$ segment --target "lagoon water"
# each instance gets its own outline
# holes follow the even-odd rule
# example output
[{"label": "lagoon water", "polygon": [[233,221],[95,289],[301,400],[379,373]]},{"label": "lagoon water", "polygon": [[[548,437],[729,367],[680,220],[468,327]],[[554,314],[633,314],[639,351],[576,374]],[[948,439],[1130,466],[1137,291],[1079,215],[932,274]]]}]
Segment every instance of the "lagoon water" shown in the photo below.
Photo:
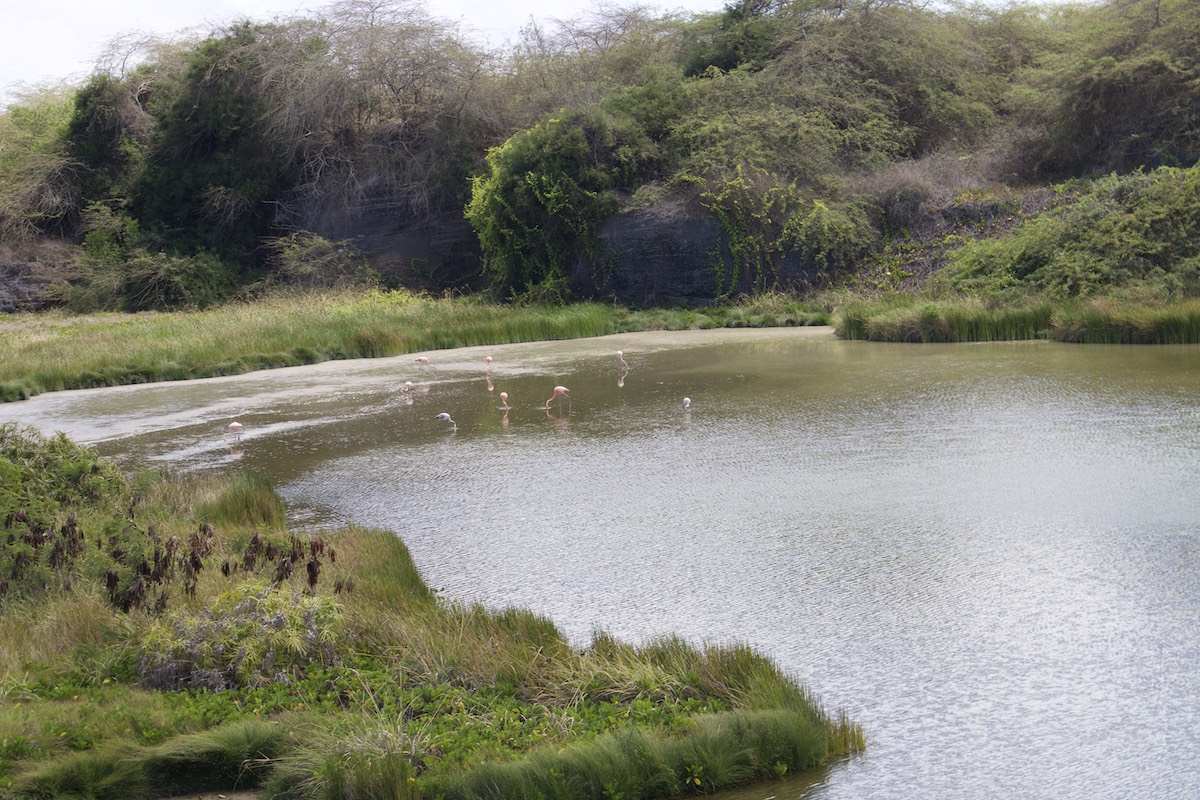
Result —
[{"label": "lagoon water", "polygon": [[[826,329],[645,334],[426,353],[437,370],[421,371],[411,357],[334,363],[205,381],[54,394],[0,407],[0,417],[68,433],[129,466],[167,464],[179,469],[264,470],[277,482],[294,524],[322,527],[350,522],[392,529],[407,542],[427,581],[453,599],[536,609],[581,645],[599,628],[634,642],[674,633],[695,641],[748,641],[804,682],[829,709],[843,709],[867,730],[867,752],[789,781],[726,795],[739,800],[945,798],[1166,799],[1200,796],[1200,348],[1079,346],[1039,342],[959,345],[889,345],[839,341]],[[557,383],[571,388],[570,406],[541,408]],[[224,426],[236,417],[247,429],[237,445],[222,440]],[[509,393],[510,412],[498,410],[500,391]],[[450,412],[458,428],[434,418]]]}]

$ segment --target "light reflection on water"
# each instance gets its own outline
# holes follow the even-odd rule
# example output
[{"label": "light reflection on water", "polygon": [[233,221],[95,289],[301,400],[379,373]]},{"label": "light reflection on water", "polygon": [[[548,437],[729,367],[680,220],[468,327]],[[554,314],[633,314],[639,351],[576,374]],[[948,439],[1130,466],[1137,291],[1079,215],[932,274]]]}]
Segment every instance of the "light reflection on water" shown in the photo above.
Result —
[{"label": "light reflection on water", "polygon": [[[128,461],[267,470],[276,479],[297,521],[318,525],[351,522],[394,529],[405,539],[430,584],[461,600],[534,608],[580,643],[598,628],[631,641],[677,633],[696,641],[746,641],[770,655],[833,709],[845,709],[868,730],[868,752],[815,773],[729,798],[1169,798],[1200,794],[1200,496],[1195,487],[1200,459],[1200,353],[1194,348],[1075,347],[1045,343],[899,347],[845,342],[808,331],[642,335],[428,354],[440,368],[436,376],[414,373],[410,357],[379,362],[351,362],[203,383],[66,395],[22,405],[33,423],[67,430]],[[235,461],[218,434],[235,414],[248,428]],[[540,409],[556,383],[571,387],[570,413]],[[482,372],[484,353],[494,354],[489,393]],[[506,416],[499,409],[498,391],[508,391],[513,408]],[[453,413],[457,431],[433,419],[440,410]],[[619,386],[618,348],[632,367]],[[419,384],[408,396],[397,391],[405,379]]]}]

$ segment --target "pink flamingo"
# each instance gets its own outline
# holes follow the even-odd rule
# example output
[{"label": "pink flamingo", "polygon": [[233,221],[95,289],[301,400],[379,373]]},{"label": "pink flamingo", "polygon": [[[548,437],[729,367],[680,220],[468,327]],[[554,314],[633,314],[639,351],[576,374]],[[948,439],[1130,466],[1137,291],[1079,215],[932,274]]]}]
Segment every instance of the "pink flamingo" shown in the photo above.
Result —
[{"label": "pink flamingo", "polygon": [[226,440],[240,441],[244,427],[240,422],[234,421],[228,425],[227,430],[223,437]]},{"label": "pink flamingo", "polygon": [[431,369],[436,373],[436,367],[430,363],[429,358],[424,356],[416,357],[415,361],[419,366],[419,368],[426,368]]},{"label": "pink flamingo", "polygon": [[490,372],[490,366],[493,360],[492,356],[488,355],[485,359],[485,374]]},{"label": "pink flamingo", "polygon": [[570,401],[569,388],[562,386],[555,386],[551,397],[545,402],[545,408],[548,412],[551,403],[560,396],[565,396]]},{"label": "pink flamingo", "polygon": [[507,412],[511,409],[508,403],[508,392],[501,392],[499,396],[502,403],[501,409]]},{"label": "pink flamingo", "polygon": [[625,360],[623,356],[623,351],[619,350],[615,353],[620,367],[627,372],[630,368],[628,364]]}]

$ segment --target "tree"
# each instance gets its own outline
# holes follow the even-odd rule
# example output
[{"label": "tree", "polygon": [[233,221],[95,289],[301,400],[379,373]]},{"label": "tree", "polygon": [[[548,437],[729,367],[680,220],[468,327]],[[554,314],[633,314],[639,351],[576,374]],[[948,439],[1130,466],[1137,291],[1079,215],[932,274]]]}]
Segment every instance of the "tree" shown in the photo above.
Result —
[{"label": "tree", "polygon": [[66,134],[71,108],[71,91],[64,87],[54,87],[23,95],[0,116],[0,238],[11,241],[27,239],[43,234],[63,235],[71,229],[79,208],[79,194],[75,176],[76,165],[68,151]]},{"label": "tree", "polygon": [[146,234],[159,237],[164,245],[186,254],[208,251],[243,265],[251,264],[258,239],[271,231],[274,203],[292,183],[287,163],[262,135],[263,105],[258,90],[261,77],[260,63],[252,53],[262,29],[243,22],[202,42],[189,56],[186,70],[176,83],[159,86],[151,102],[157,126],[150,143],[146,166],[133,188],[131,208]]},{"label": "tree", "polygon": [[94,74],[75,94],[72,113],[67,131],[70,153],[80,166],[79,177],[80,189],[84,203],[112,198],[115,192],[123,202],[126,189],[117,187],[127,185],[140,166],[155,121],[144,107],[150,93],[148,85],[137,81],[128,82],[107,73]]},{"label": "tree", "polygon": [[608,171],[592,154],[602,148],[599,129],[588,116],[564,112],[514,136],[487,155],[488,173],[474,181],[466,214],[479,237],[484,255],[484,268],[495,290],[509,297],[526,291],[560,295],[564,290],[567,265],[594,246],[596,226],[615,209],[615,201],[605,193],[610,184]]}]

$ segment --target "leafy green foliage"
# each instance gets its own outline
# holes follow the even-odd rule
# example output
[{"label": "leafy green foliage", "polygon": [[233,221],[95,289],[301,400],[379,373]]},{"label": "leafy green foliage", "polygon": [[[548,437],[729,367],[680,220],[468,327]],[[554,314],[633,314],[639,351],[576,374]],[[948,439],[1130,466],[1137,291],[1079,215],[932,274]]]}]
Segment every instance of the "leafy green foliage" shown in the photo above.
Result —
[{"label": "leafy green foliage", "polygon": [[[96,74],[75,92],[27,97],[0,116],[0,230],[11,239],[52,233],[75,237],[82,206],[86,253],[66,299],[75,310],[201,307],[221,301],[273,270],[273,284],[325,287],[377,280],[342,237],[389,213],[406,226],[464,211],[480,242],[456,241],[453,254],[420,271],[422,286],[479,286],[483,277],[503,298],[564,299],[567,274],[595,255],[597,229],[614,212],[706,197],[729,237],[735,263],[721,266],[719,293],[768,290],[781,251],[828,275],[880,248],[874,225],[890,238],[929,234],[939,224],[930,210],[959,190],[1030,177],[1073,178],[1163,166],[1187,167],[1200,158],[1200,74],[1194,51],[1200,11],[1186,0],[1115,0],[1075,6],[924,6],[900,0],[737,0],[721,12],[682,19],[607,8],[548,32],[533,25],[511,53],[477,51],[447,25],[403,4],[338,4],[309,19],[225,28],[202,40],[161,48],[128,75]],[[896,182],[867,200],[855,195],[911,162],[960,162],[953,185]],[[1081,261],[1070,283],[1090,286],[1107,278]],[[102,205],[117,226],[100,229],[93,224]],[[739,174],[760,185],[737,199]],[[783,216],[779,191],[793,197]]]},{"label": "leafy green foliage", "polygon": [[484,267],[495,289],[506,295],[534,290],[562,293],[568,264],[578,255],[593,248],[596,225],[615,209],[615,202],[605,192],[611,185],[611,170],[593,154],[603,143],[604,130],[594,119],[565,111],[512,138],[488,154],[489,174],[475,180],[466,213],[477,233],[484,253]]},{"label": "leafy green foliage", "polygon": [[34,431],[10,423],[0,426],[0,599],[10,594],[37,597],[48,591],[71,587],[75,576],[74,564],[85,554],[86,545],[77,514],[92,505],[111,503],[124,489],[123,479],[110,463],[102,461],[94,452],[77,446],[61,435],[46,440]]},{"label": "leafy green foliage", "polygon": [[132,188],[130,212],[138,218],[145,232],[158,237],[172,248],[188,254],[207,251],[249,267],[256,262],[253,255],[258,238],[270,232],[273,202],[280,199],[292,181],[287,160],[272,150],[260,127],[265,111],[262,99],[254,91],[261,67],[249,49],[260,33],[248,23],[233,27],[222,36],[206,40],[190,53],[188,67],[177,84],[162,86],[151,101],[158,127],[151,139],[145,168]]},{"label": "leafy green foliage", "polygon": [[125,196],[125,186],[139,172],[146,147],[148,135],[153,122],[141,102],[147,99],[131,83],[101,72],[93,76],[75,93],[72,113],[67,131],[67,140],[71,156],[79,165],[77,177],[84,202],[114,200],[121,201]]},{"label": "leafy green foliage", "polygon": [[335,242],[310,232],[295,232],[270,241],[268,245],[272,252],[269,265],[273,268],[272,282],[303,289],[331,289],[357,285],[361,286],[374,284],[379,280],[360,251],[349,241]]},{"label": "leafy green foliage", "polygon": [[951,253],[949,265],[932,280],[931,288],[997,297],[1034,292],[1057,298],[1091,296],[1134,285],[1151,285],[1162,300],[1198,296],[1200,287],[1200,167],[1187,169],[1167,168],[1122,177],[1116,175],[1081,185],[1062,187],[1063,195],[1056,207],[1021,224],[1006,237],[970,243]]},{"label": "leafy green foliage", "polygon": [[1200,32],[1200,8],[1185,0],[1109,0],[1077,16],[1067,45],[1073,56],[1051,61],[1047,67],[1033,74],[1033,80],[1052,100],[1037,96],[1038,114],[1049,111],[1045,123],[1048,128],[1041,171],[1057,177],[1162,166],[1188,166],[1200,159],[1200,61],[1196,57],[1195,41]]},{"label": "leafy green foliage", "polygon": [[731,271],[718,264],[718,293],[726,298],[736,294],[755,295],[779,288],[781,262],[787,257],[798,263],[811,275],[826,277],[831,273],[846,269],[867,252],[873,243],[873,234],[861,210],[850,204],[834,210],[820,200],[807,200],[795,183],[784,186],[776,176],[744,169],[739,166],[736,173],[716,188],[701,195],[702,203],[715,215],[727,237],[733,262]]},{"label": "leafy green foliage", "polygon": [[727,72],[742,67],[752,70],[761,69],[781,44],[779,30],[782,26],[780,19],[772,12],[782,6],[769,0],[739,0],[728,5],[720,15],[701,20],[685,33],[684,73],[693,77],[705,74],[711,69]]}]

